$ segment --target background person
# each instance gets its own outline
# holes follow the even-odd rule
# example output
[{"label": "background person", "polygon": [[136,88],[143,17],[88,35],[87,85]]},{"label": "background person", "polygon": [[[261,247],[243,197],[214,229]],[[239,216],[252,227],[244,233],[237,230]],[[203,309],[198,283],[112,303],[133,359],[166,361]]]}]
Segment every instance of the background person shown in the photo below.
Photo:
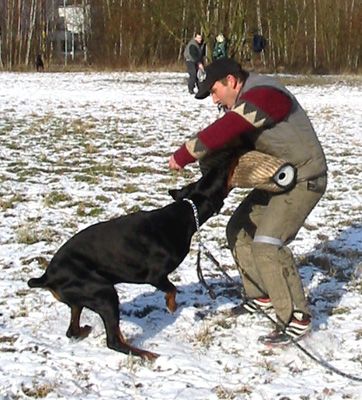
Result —
[{"label": "background person", "polygon": [[198,70],[204,71],[204,60],[206,47],[201,34],[198,33],[188,42],[184,51],[184,56],[186,64],[187,71],[189,75],[188,82],[188,90],[190,94],[194,94],[194,89],[196,85],[197,89],[199,84],[197,74]]},{"label": "background person", "polygon": [[289,191],[278,194],[254,188],[235,210],[228,223],[226,232],[229,245],[242,278],[247,299],[240,308],[240,312],[253,312],[274,307],[279,326],[267,336],[260,336],[259,341],[268,344],[288,344],[292,337],[297,340],[311,328],[311,315],[292,253],[287,244],[294,238],[309,214],[325,192],[327,180],[326,174],[327,170],[325,156],[315,132],[308,117],[294,96],[282,85],[270,77],[249,73],[241,68],[237,62],[231,59],[220,59],[205,67],[206,78],[200,85],[196,98],[202,99],[211,94],[213,102],[228,108],[226,114],[204,129],[181,146],[169,159],[169,168],[177,170],[199,159],[201,166],[217,162],[218,157],[228,157],[237,150],[245,149],[246,143],[249,148],[289,161],[297,170],[297,184]]},{"label": "background person", "polygon": [[213,56],[213,61],[222,58],[226,58],[227,56],[227,41],[223,34],[221,32],[216,38],[213,50],[212,58]]}]

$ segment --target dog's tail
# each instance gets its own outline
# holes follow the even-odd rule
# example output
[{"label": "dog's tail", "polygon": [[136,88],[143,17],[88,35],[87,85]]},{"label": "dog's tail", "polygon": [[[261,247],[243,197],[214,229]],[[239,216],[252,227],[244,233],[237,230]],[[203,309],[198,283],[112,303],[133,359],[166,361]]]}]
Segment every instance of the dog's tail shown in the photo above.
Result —
[{"label": "dog's tail", "polygon": [[44,288],[47,286],[47,282],[48,282],[46,274],[43,274],[41,277],[37,278],[31,278],[28,282],[28,286],[31,288]]}]

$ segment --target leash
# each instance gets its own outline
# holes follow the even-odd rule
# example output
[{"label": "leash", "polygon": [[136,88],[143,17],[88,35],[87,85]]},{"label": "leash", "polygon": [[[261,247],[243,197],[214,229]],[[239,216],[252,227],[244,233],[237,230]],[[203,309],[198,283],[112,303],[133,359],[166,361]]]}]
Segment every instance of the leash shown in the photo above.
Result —
[{"label": "leash", "polygon": [[[362,377],[355,376],[351,374],[344,372],[330,364],[325,360],[319,357],[319,358],[304,347],[296,340],[285,332],[286,326],[281,327],[276,320],[275,320],[256,304],[255,305],[259,312],[273,323],[277,327],[282,329],[283,333],[287,334],[291,340],[291,343],[297,347],[301,351],[311,359],[318,364],[324,368],[341,376],[357,382],[362,382]],[[245,295],[242,295],[242,301],[246,301]]]},{"label": "leash", "polygon": [[[255,305],[259,312],[275,325],[277,328],[282,329],[282,332],[287,334],[291,340],[291,343],[297,347],[301,351],[311,359],[318,364],[324,368],[341,376],[357,382],[362,382],[362,377],[355,376],[351,374],[344,372],[330,364],[325,360],[320,357],[319,358],[300,344],[299,342],[285,332],[286,326],[284,323],[282,326],[262,309],[259,305],[255,304]],[[253,283],[253,285],[263,293],[264,293],[258,285],[240,265],[236,257],[235,256],[235,260],[238,267],[243,273],[248,280]],[[241,298],[243,302],[247,302],[247,298],[243,289],[241,293]]]},{"label": "leash", "polygon": [[[233,283],[239,286],[226,272],[221,265],[201,241],[200,225],[197,208],[192,200],[187,198],[182,199],[189,203],[192,208],[196,225],[196,237],[198,241],[197,268],[197,274],[200,282],[205,288],[208,291],[209,295],[212,299],[216,299],[215,291],[205,282],[200,264],[201,258],[201,249],[203,248],[206,255],[224,275],[228,281]],[[294,338],[289,335],[291,343],[311,359],[324,368],[338,375],[351,380],[359,382],[362,382],[362,378],[342,371],[321,358],[319,358],[297,342]],[[259,312],[274,324],[277,328],[281,328],[280,324],[264,311],[264,310],[256,304],[255,305]],[[263,291],[258,286],[258,284],[252,279],[240,265],[236,258],[235,258],[238,268],[242,270],[247,279],[251,281],[262,293]],[[241,298],[243,302],[247,301],[245,294],[242,290],[241,293]],[[286,325],[283,323],[282,331],[285,333]]]},{"label": "leash", "polygon": [[232,283],[236,286],[239,285],[229,276],[221,265],[206,247],[202,242],[201,238],[200,225],[199,220],[198,211],[196,206],[192,200],[187,198],[182,199],[187,202],[191,205],[193,211],[196,227],[196,239],[198,243],[197,262],[197,274],[199,281],[202,285],[207,291],[211,299],[215,300],[217,296],[212,288],[206,282],[204,278],[201,266],[201,253],[203,248],[206,256],[214,263],[218,270],[222,272],[222,273],[228,281]]},{"label": "leash", "polygon": [[198,243],[197,264],[197,274],[199,281],[202,285],[208,292],[209,295],[213,300],[216,299],[216,295],[212,288],[207,284],[204,278],[201,267],[201,242],[200,225],[199,220],[198,211],[196,206],[192,200],[188,198],[186,198],[182,199],[190,204],[193,211],[195,223],[196,225],[196,238]]}]

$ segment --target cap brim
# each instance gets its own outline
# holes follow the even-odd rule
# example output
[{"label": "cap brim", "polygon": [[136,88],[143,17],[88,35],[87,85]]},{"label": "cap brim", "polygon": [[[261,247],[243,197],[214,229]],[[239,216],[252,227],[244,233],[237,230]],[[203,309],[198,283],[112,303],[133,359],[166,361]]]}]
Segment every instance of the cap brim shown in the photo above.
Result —
[{"label": "cap brim", "polygon": [[195,98],[198,99],[204,99],[210,95],[210,91],[206,89],[202,90],[198,89],[200,90],[196,93]]}]

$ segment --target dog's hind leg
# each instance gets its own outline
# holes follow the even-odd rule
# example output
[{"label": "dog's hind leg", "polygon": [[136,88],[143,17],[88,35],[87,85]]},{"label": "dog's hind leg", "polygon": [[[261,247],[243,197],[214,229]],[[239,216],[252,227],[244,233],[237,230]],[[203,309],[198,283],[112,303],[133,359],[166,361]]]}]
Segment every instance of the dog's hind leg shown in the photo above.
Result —
[{"label": "dog's hind leg", "polygon": [[91,327],[87,325],[80,327],[80,317],[83,307],[72,305],[71,307],[70,305],[71,311],[71,319],[70,324],[66,333],[66,337],[73,338],[82,339],[88,336],[91,331]]},{"label": "dog's hind leg", "polygon": [[127,354],[131,354],[139,356],[145,359],[152,360],[158,357],[158,354],[137,348],[128,344],[121,333],[119,326],[119,301],[117,293],[113,286],[102,287],[100,291],[98,287],[97,293],[94,294],[94,298],[98,301],[92,301],[92,304],[86,305],[101,316],[102,319],[105,326],[107,339],[107,346],[111,349]]}]

